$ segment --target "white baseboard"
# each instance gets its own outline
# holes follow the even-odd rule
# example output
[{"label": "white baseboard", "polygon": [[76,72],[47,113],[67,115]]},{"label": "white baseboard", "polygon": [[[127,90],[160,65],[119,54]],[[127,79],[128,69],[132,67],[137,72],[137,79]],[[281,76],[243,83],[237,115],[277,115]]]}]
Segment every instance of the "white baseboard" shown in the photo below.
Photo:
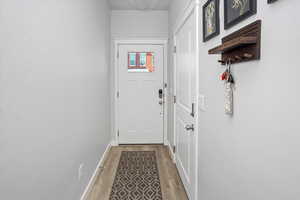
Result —
[{"label": "white baseboard", "polygon": [[175,163],[175,155],[173,151],[173,149],[169,141],[167,139],[166,144],[168,146],[170,155],[174,163]]},{"label": "white baseboard", "polygon": [[114,140],[111,142],[111,146],[118,146],[118,145],[117,141]]},{"label": "white baseboard", "polygon": [[91,178],[90,179],[90,180],[84,191],[84,192],[81,197],[80,200],[86,200],[92,188],[95,183],[96,180],[99,173],[102,168],[102,167],[104,160],[112,145],[110,142],[107,146],[105,151],[100,159],[94,172]]}]

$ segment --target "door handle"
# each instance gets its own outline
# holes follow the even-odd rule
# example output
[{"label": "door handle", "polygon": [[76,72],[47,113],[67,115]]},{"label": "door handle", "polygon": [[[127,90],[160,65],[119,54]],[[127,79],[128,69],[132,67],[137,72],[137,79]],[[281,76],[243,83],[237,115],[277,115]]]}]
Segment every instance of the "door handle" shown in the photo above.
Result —
[{"label": "door handle", "polygon": [[186,125],[185,128],[187,131],[194,131],[194,124],[190,124],[192,125]]},{"label": "door handle", "polygon": [[159,100],[159,104],[162,105],[163,105],[163,100]]}]

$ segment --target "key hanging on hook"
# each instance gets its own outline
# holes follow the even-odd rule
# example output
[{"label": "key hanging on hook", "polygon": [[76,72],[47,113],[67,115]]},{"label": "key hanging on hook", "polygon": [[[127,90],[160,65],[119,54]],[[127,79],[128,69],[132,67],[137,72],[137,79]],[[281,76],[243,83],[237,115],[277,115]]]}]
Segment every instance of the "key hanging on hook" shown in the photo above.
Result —
[{"label": "key hanging on hook", "polygon": [[228,70],[228,63],[226,60],[225,64],[226,68],[225,70],[221,75],[220,79],[223,81],[227,81],[229,73]]},{"label": "key hanging on hook", "polygon": [[233,76],[231,72],[231,62],[229,59],[228,70],[228,77],[227,82],[228,82],[232,84],[236,83],[235,82]]},{"label": "key hanging on hook", "polygon": [[228,115],[232,115],[233,113],[233,90],[232,86],[234,82],[233,77],[231,73],[231,61],[229,58],[226,71],[228,71],[228,78],[226,79],[225,86],[225,113]]}]

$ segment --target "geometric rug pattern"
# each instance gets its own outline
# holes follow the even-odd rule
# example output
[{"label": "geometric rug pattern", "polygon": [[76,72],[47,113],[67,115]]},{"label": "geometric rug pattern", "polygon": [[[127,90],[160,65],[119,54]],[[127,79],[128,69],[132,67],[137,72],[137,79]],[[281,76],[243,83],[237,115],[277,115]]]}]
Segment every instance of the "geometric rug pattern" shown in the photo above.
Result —
[{"label": "geometric rug pattern", "polygon": [[112,189],[110,196],[110,200],[162,200],[162,195],[159,176],[159,171],[158,171],[156,155],[155,151],[122,151],[121,156],[115,177]]}]

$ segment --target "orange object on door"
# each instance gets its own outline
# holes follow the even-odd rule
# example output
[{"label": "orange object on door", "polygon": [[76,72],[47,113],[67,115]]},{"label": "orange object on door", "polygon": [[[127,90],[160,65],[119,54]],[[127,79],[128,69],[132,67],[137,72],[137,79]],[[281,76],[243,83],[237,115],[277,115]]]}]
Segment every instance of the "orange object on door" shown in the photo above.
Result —
[{"label": "orange object on door", "polygon": [[147,68],[149,72],[153,72],[154,71],[153,60],[153,54],[151,53],[147,53],[146,60],[146,68]]}]

